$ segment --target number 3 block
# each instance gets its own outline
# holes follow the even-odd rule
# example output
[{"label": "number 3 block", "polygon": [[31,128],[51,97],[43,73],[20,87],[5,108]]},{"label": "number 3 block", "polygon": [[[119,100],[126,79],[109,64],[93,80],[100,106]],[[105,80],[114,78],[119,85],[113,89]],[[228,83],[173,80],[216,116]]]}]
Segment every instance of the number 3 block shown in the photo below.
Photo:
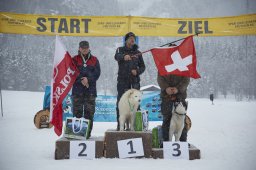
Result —
[{"label": "number 3 block", "polygon": [[[201,151],[193,145],[191,144],[189,148],[189,160],[191,160],[200,159],[201,157]],[[163,148],[153,148],[152,151],[152,157],[155,159],[163,159]]]}]

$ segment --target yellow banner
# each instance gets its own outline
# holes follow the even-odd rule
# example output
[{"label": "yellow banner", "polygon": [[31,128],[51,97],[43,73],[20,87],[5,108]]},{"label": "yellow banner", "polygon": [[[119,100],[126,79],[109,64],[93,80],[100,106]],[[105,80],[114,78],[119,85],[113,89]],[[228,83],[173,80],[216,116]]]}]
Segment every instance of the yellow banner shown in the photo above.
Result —
[{"label": "yellow banner", "polygon": [[228,36],[251,35],[256,35],[256,14],[249,15],[244,15],[231,17],[209,18],[191,18],[181,19],[159,18],[133,17],[131,19],[131,30],[137,34],[141,36],[186,36],[197,33],[200,33],[200,36]]},{"label": "yellow banner", "polygon": [[49,35],[57,35],[55,34],[66,36],[121,36],[125,35],[128,31],[128,17],[104,16],[64,16],[46,15],[42,15],[20,14],[0,12],[0,33],[28,34]]},{"label": "yellow banner", "polygon": [[229,17],[207,18],[184,18],[180,19],[164,18],[137,17],[129,16],[60,16],[50,15],[18,14],[14,13],[0,12],[0,33],[26,34],[49,35],[78,36],[124,36],[127,32],[131,31],[140,36],[188,36],[196,33],[200,33],[200,36],[228,36],[251,35],[256,35],[256,14],[245,15]]}]

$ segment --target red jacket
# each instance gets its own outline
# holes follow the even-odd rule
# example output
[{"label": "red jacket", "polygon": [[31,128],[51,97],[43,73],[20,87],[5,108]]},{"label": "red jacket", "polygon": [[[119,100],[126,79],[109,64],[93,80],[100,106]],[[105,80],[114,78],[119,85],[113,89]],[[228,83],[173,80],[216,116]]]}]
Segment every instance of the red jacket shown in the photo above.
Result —
[{"label": "red jacket", "polygon": [[[73,57],[73,61],[75,65],[76,65],[80,72],[80,73],[75,82],[73,86],[72,93],[72,95],[77,95],[85,93],[93,94],[91,95],[97,96],[96,83],[100,75],[101,71],[99,62],[97,58],[89,53],[89,59],[84,63],[84,62],[81,55],[77,55]],[[81,80],[82,77],[87,77],[89,84],[89,88],[86,87],[82,85]]]}]

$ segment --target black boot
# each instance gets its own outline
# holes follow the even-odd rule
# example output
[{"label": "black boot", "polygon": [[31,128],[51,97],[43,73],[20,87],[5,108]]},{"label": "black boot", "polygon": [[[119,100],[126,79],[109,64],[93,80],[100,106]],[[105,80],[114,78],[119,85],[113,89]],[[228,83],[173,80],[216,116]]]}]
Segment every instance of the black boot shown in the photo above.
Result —
[{"label": "black boot", "polygon": [[184,126],[180,139],[180,141],[185,142],[187,142],[187,131],[185,127]]},{"label": "black boot", "polygon": [[120,131],[120,126],[118,121],[116,131]]}]

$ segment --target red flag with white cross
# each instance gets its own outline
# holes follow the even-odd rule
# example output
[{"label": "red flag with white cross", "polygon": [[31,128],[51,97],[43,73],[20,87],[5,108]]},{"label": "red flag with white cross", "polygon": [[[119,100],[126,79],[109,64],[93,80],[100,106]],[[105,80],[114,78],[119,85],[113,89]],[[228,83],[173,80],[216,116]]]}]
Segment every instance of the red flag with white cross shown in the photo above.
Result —
[{"label": "red flag with white cross", "polygon": [[179,46],[171,47],[163,47],[155,48],[151,49],[151,52],[158,70],[159,74],[163,76],[165,75],[172,74],[180,76],[191,77],[196,79],[201,77],[200,76],[196,69],[197,62],[196,58],[196,54],[193,40],[193,36],[188,36]]}]

